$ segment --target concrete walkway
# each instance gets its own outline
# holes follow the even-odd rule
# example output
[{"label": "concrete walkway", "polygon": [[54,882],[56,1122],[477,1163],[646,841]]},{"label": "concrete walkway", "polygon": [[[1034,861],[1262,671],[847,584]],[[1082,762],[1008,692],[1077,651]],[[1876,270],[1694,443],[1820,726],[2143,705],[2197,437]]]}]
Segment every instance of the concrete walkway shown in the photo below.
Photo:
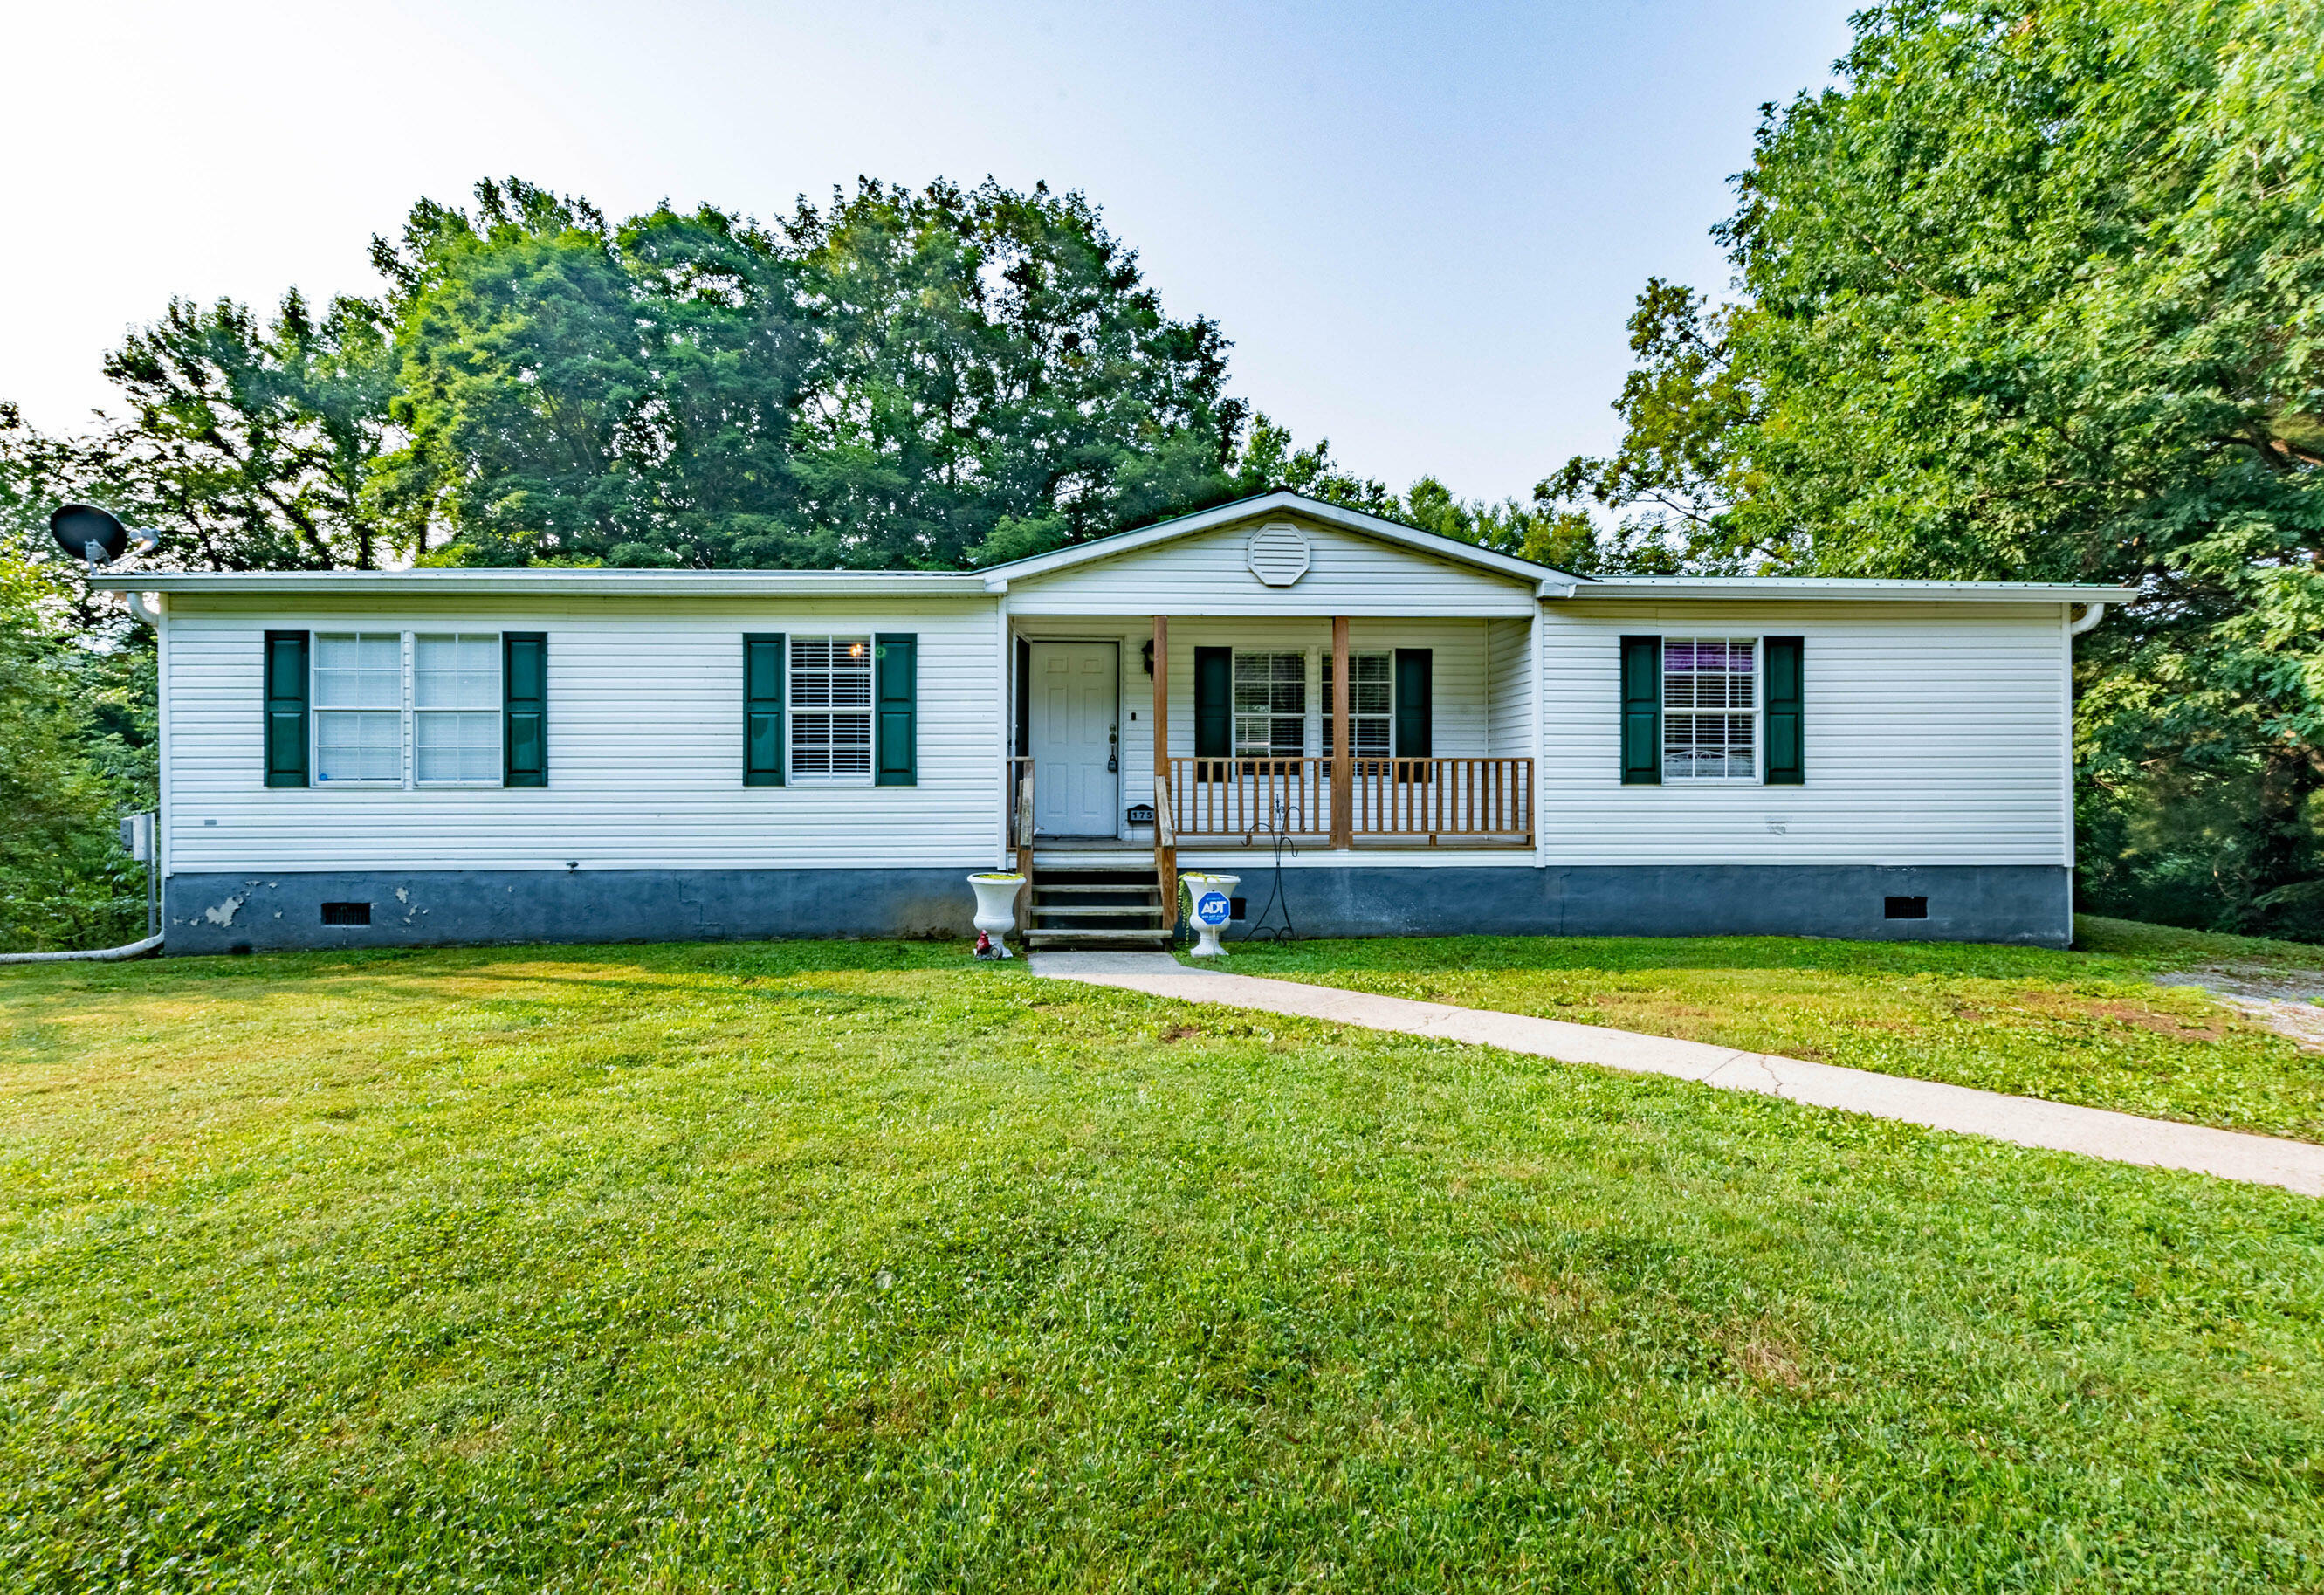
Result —
[{"label": "concrete walkway", "polygon": [[1750,1092],[2027,1146],[2079,1153],[2114,1161],[2186,1170],[2324,1197],[2324,1146],[2163,1120],[1591,1026],[1185,967],[1165,953],[1032,954],[1032,973],[1124,989],[1176,1000],[1290,1015],[1371,1028],[1478,1044],[1558,1060],[1683,1078],[1719,1088]]}]

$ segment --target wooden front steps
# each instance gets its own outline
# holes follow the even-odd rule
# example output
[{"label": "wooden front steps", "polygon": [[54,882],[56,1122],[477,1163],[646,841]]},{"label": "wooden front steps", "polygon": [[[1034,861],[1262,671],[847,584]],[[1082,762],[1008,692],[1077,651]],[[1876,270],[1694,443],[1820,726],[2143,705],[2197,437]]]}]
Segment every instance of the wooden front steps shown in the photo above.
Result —
[{"label": "wooden front steps", "polygon": [[1029,927],[1022,934],[1025,944],[1034,949],[1095,948],[1167,949],[1174,941],[1175,914],[1166,914],[1157,870],[1149,864],[1140,868],[1098,866],[1041,869],[1030,882]]}]

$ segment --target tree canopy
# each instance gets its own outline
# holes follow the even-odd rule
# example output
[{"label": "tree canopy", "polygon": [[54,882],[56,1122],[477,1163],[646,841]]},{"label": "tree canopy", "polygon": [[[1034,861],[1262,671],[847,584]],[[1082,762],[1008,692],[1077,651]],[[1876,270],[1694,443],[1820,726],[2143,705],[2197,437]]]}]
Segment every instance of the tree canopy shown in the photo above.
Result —
[{"label": "tree canopy", "polygon": [[1911,3],[1864,11],[1838,88],[1766,111],[1734,214],[1719,229],[1737,272],[1730,301],[1650,282],[1630,326],[1638,363],[1618,401],[1627,435],[1612,457],[1574,460],[1543,485],[1549,497],[1596,496],[1698,568],[1791,568],[1840,575],[2101,580],[2137,585],[2142,599],[2080,644],[2078,756],[2083,778],[2084,889],[2107,906],[2244,928],[2324,932],[2317,794],[2324,778],[2324,6],[2315,0]]}]

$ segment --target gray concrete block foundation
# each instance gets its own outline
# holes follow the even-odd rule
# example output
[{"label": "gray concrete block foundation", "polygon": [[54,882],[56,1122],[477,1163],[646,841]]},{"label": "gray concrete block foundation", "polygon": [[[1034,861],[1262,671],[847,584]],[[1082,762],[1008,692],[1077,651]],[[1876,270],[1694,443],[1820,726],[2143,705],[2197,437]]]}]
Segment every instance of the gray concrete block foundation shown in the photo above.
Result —
[{"label": "gray concrete block foundation", "polygon": [[[970,936],[973,905],[965,863],[951,869],[864,870],[348,871],[176,875],[163,893],[168,954],[199,954],[362,946],[843,937]],[[2070,872],[2059,866],[1676,865],[1420,868],[1357,864],[1286,869],[1284,884],[1293,922],[1301,936],[1793,935],[1868,940],[1954,940],[2063,947],[2071,940]],[[1256,915],[1269,891],[1267,871],[1245,870],[1240,890]],[[368,925],[325,924],[326,905],[364,904]],[[1924,899],[1925,917],[1888,917],[1888,898]]]}]

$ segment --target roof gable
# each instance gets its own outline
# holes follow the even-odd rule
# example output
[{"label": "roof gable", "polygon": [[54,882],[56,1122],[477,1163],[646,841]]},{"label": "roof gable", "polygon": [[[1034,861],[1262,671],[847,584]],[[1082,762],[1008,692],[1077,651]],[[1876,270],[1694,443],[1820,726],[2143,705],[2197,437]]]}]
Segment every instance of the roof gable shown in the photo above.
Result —
[{"label": "roof gable", "polygon": [[991,584],[1013,613],[1024,614],[1175,614],[1191,616],[1529,616],[1538,605],[1542,577],[1531,569],[1519,576],[1348,530],[1309,515],[1302,509],[1262,513],[1117,550],[1111,558],[1085,560]]},{"label": "roof gable", "polygon": [[1482,570],[1501,577],[1533,584],[1539,595],[1561,595],[1585,579],[1462,541],[1415,529],[1386,519],[1286,491],[1277,491],[985,569],[982,573],[988,586],[997,589],[1097,562],[1116,559],[1165,544],[1286,512],[1434,559]]}]

